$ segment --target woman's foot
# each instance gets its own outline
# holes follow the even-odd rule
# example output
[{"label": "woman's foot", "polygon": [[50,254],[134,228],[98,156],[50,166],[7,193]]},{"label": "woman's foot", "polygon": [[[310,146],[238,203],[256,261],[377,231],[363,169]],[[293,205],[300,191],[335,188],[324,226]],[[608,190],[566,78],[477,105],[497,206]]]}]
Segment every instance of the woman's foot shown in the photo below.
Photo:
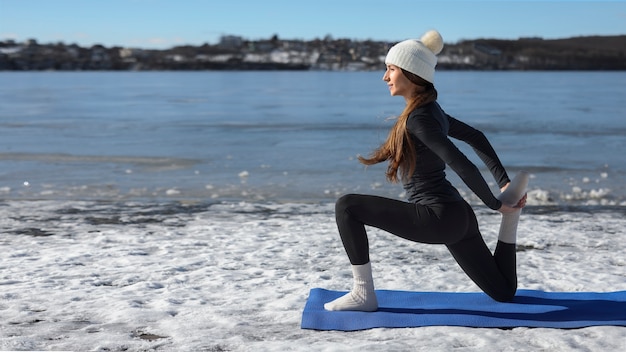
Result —
[{"label": "woman's foot", "polygon": [[361,311],[372,312],[378,310],[378,305],[375,292],[373,292],[365,297],[360,296],[351,291],[345,295],[333,301],[326,303],[324,306],[325,309],[331,311]]},{"label": "woman's foot", "polygon": [[352,269],[354,280],[353,287],[351,291],[345,295],[325,304],[324,309],[331,311],[365,311],[369,312],[378,310],[378,305],[372,277],[371,265],[369,262],[363,265],[352,265]]}]

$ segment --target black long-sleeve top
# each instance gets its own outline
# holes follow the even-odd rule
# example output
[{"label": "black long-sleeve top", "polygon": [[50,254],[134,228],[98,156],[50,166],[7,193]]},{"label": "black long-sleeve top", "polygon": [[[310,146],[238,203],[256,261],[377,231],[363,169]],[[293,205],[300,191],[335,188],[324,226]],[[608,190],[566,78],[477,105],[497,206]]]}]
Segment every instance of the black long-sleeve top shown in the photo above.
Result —
[{"label": "black long-sleeve top", "polygon": [[495,210],[499,209],[502,204],[494,195],[478,169],[453,143],[448,136],[462,141],[470,145],[488,168],[500,187],[506,185],[510,180],[494,149],[482,132],[446,114],[436,101],[417,108],[411,112],[407,121],[407,127],[415,147],[417,156],[417,163],[414,173],[404,185],[409,201],[425,205],[443,202],[463,200],[457,189],[446,179],[445,170],[446,164],[459,175],[463,181],[482,201],[488,207]]}]

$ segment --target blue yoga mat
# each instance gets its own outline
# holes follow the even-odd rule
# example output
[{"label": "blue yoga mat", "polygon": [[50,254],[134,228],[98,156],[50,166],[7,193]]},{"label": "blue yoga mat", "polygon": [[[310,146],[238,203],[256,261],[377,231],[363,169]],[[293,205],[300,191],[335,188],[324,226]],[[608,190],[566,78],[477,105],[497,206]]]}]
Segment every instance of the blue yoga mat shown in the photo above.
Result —
[{"label": "blue yoga mat", "polygon": [[303,312],[301,328],[305,329],[350,331],[377,328],[388,328],[434,326],[453,326],[503,328],[524,327],[575,328],[604,325],[626,326],[626,291],[608,292],[548,292],[533,290],[518,290],[513,302],[503,303],[495,301],[482,292],[463,293],[443,292],[418,292],[383,290],[376,290],[379,307],[377,312],[327,311],[323,308],[324,304],[347,293],[315,288],[311,290]]}]

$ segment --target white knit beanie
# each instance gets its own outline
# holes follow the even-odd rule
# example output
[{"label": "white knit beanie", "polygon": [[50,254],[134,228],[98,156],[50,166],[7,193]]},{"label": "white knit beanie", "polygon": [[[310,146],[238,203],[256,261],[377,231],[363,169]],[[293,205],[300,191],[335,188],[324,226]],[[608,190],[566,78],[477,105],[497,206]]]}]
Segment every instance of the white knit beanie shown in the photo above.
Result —
[{"label": "white knit beanie", "polygon": [[441,35],[435,30],[430,30],[423,35],[420,39],[411,39],[400,42],[393,46],[389,51],[385,59],[385,64],[389,64],[397,66],[405,70],[415,74],[429,82],[434,84],[434,79],[435,67],[437,63],[437,59],[436,55],[440,53],[444,44]]}]

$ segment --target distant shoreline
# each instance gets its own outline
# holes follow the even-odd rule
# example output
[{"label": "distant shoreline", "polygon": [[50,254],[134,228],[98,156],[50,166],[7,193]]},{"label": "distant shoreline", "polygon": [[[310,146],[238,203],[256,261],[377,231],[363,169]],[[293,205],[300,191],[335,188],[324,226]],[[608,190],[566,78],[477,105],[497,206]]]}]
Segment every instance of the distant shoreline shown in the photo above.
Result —
[{"label": "distant shoreline", "polygon": [[[308,41],[279,39],[275,36],[266,40],[249,41],[237,36],[224,36],[217,45],[180,46],[164,50],[154,50],[134,48],[94,46],[87,48],[72,44],[40,44],[33,39],[20,43],[10,40],[0,42],[0,71],[184,71],[207,70],[305,70],[374,71],[383,69],[385,54],[394,43],[378,41],[358,41],[328,38]],[[626,35],[615,36],[578,37],[562,39],[523,38],[516,40],[482,39],[462,41],[454,44],[446,44],[439,57],[438,70],[450,70],[529,71],[533,70],[568,71],[617,71],[626,70]]]}]

